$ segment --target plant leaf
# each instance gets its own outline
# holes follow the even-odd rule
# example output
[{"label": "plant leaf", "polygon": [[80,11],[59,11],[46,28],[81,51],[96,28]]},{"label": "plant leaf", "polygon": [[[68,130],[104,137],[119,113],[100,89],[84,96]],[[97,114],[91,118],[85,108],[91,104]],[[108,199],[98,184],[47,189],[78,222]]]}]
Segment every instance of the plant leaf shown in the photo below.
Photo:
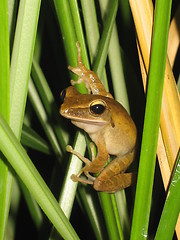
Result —
[{"label": "plant leaf", "polygon": [[17,139],[10,128],[0,114],[0,149],[6,157],[9,162],[26,186],[33,195],[36,200],[42,209],[58,231],[64,239],[79,239],[77,235],[66,217],[63,212],[60,208],[56,200],[49,189],[37,170],[31,161],[26,152]]}]

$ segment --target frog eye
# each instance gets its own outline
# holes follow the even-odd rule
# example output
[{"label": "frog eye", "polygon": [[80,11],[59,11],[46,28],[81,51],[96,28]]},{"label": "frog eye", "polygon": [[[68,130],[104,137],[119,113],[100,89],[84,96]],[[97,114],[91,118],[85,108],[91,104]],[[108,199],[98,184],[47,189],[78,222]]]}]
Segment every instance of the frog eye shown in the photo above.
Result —
[{"label": "frog eye", "polygon": [[106,105],[103,101],[99,100],[95,100],[97,101],[92,102],[90,106],[90,112],[93,114],[99,115],[103,113],[105,111]]},{"label": "frog eye", "polygon": [[66,89],[65,89],[61,91],[60,98],[62,103],[63,103],[66,95]]}]

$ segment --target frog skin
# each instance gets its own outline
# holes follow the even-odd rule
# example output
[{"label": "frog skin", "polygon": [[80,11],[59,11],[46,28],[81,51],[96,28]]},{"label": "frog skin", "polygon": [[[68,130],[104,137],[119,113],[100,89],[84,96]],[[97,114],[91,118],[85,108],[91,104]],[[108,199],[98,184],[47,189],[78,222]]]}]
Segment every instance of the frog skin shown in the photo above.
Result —
[{"label": "frog skin", "polygon": [[[95,190],[112,193],[130,186],[134,182],[136,177],[134,173],[124,173],[135,158],[137,135],[136,127],[132,119],[122,105],[113,98],[111,94],[107,92],[99,79],[95,73],[87,69],[83,64],[81,58],[80,47],[77,43],[78,53],[78,68],[69,67],[69,69],[78,75],[79,79],[77,83],[84,82],[88,90],[89,94],[80,94],[75,87],[71,86],[61,92],[61,96],[63,103],[60,109],[60,114],[64,117],[71,120],[74,125],[84,130],[95,144],[97,148],[97,156],[94,155],[93,145],[91,143],[92,161],[73,150],[71,146],[67,146],[67,151],[79,157],[85,164],[85,165],[76,176],[74,173],[71,177],[72,181],[92,184]],[[106,166],[110,154],[116,157]],[[86,179],[80,177],[83,172],[86,175],[87,179]],[[98,177],[92,176],[93,172],[95,174],[99,173]],[[71,81],[74,86],[75,82]]]}]

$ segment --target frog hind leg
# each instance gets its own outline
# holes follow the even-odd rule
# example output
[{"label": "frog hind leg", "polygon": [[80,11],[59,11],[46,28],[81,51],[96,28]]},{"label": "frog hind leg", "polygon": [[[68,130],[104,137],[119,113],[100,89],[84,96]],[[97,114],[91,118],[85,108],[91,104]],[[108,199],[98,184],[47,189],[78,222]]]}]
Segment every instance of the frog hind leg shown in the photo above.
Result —
[{"label": "frog hind leg", "polygon": [[95,190],[100,191],[111,193],[115,192],[122,189],[129,187],[131,185],[136,182],[136,174],[134,173],[125,173],[126,169],[127,169],[134,159],[135,155],[135,150],[124,156],[120,156],[114,159],[101,173],[96,179],[94,182],[94,186],[93,186]]},{"label": "frog hind leg", "polygon": [[109,193],[113,193],[128,187],[132,185],[132,184],[136,182],[136,174],[134,173],[121,173],[119,174],[114,176],[104,181],[102,181],[98,178],[97,177],[95,181],[93,186],[95,190]]},{"label": "frog hind leg", "polygon": [[[93,176],[91,176],[87,170],[88,166],[92,165],[91,164],[91,161],[83,156],[79,153],[75,151],[72,147],[73,146],[67,145],[66,150],[67,151],[75,155],[81,160],[85,163],[85,167],[83,167],[77,175],[73,174],[71,175],[71,179],[75,182],[79,182],[87,184],[93,184],[93,183],[95,179]],[[83,172],[87,178],[88,179],[80,178],[80,177]],[[92,144],[90,147],[92,152],[93,147]]]}]

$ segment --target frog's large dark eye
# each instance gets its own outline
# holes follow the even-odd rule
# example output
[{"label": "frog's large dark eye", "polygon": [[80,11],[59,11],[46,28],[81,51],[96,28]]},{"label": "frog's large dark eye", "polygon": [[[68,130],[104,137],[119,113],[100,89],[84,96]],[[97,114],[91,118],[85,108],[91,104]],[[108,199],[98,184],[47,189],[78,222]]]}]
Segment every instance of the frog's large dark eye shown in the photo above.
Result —
[{"label": "frog's large dark eye", "polygon": [[60,98],[62,103],[63,103],[66,95],[66,89],[65,89],[61,91]]},{"label": "frog's large dark eye", "polygon": [[90,106],[90,112],[93,114],[97,115],[101,115],[104,111],[106,107],[105,103],[104,102],[100,100],[95,100],[97,101],[92,102]]}]

